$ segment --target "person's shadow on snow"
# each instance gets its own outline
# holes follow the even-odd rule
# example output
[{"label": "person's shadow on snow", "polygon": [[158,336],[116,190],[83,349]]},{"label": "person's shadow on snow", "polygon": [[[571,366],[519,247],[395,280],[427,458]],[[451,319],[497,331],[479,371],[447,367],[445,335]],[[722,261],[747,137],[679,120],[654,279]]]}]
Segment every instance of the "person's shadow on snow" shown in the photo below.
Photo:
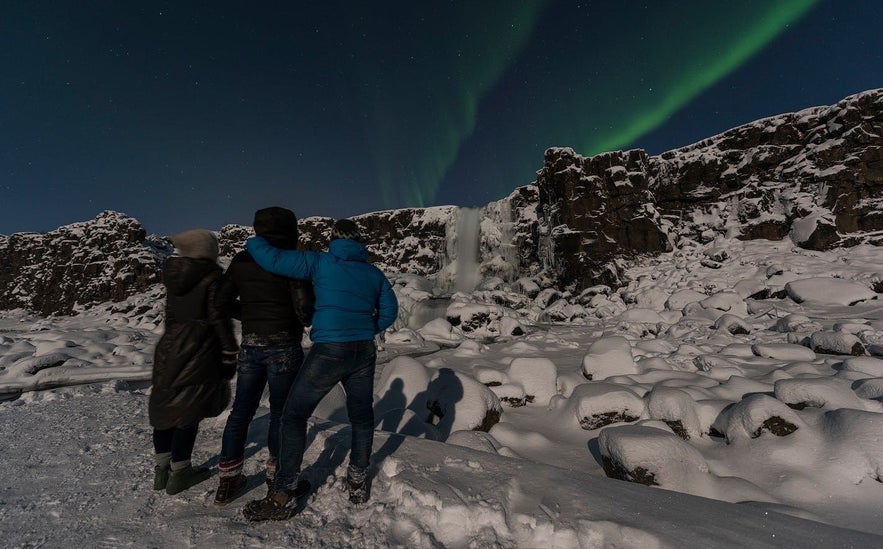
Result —
[{"label": "person's shadow on snow", "polygon": [[451,368],[442,368],[438,370],[438,375],[429,383],[425,395],[426,422],[435,426],[444,441],[452,432],[456,417],[456,405],[463,399],[464,391],[462,383]]},{"label": "person's shadow on snow", "polygon": [[388,432],[386,441],[381,448],[374,452],[372,461],[376,464],[381,462],[387,457],[393,454],[404,441],[404,435],[398,434],[407,406],[407,399],[404,393],[404,381],[400,378],[396,378],[378,402],[374,406],[376,414],[380,414],[380,421],[376,428]]},{"label": "person's shadow on snow", "polygon": [[407,400],[403,392],[404,386],[404,381],[400,378],[396,378],[379,401],[374,405],[375,413],[380,414],[380,422],[378,426],[382,431],[396,432],[404,416],[405,409],[407,405]]}]

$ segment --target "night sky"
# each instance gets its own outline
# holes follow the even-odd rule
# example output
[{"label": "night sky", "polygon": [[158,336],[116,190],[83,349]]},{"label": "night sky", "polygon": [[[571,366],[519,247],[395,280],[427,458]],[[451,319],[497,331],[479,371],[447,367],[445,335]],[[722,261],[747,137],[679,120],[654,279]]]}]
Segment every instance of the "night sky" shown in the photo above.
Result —
[{"label": "night sky", "polygon": [[483,205],[533,181],[548,146],[570,146],[583,155],[636,147],[655,155],[759,118],[835,102],[850,94],[883,86],[883,3],[878,0],[602,1],[489,1],[143,2],[82,0],[5,2],[0,23],[0,234],[48,230],[111,209],[133,215],[152,233],[167,234],[194,227],[217,229],[228,223],[250,223],[255,209],[272,205],[288,207],[298,215],[344,216],[406,206]]}]

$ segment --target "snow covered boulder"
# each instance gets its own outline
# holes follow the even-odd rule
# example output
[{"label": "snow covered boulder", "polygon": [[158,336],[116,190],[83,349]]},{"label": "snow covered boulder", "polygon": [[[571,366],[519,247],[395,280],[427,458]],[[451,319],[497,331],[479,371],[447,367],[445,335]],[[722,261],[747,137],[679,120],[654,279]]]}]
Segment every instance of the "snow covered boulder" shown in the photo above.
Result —
[{"label": "snow covered boulder", "polygon": [[700,318],[704,318],[715,321],[724,314],[729,313],[741,317],[748,316],[748,306],[740,295],[734,292],[719,292],[700,301],[696,302],[690,303],[684,307],[683,312],[684,317]]},{"label": "snow covered boulder", "polygon": [[420,346],[426,343],[421,335],[412,329],[404,328],[393,332],[387,332],[384,337],[384,342],[388,344],[402,344],[400,345],[410,344]]},{"label": "snow covered boulder", "polygon": [[528,401],[524,388],[520,385],[515,383],[507,383],[503,384],[486,384],[498,398],[502,404],[515,408],[525,406]]},{"label": "snow covered boulder", "polygon": [[665,304],[665,308],[675,311],[682,311],[688,304],[701,301],[709,296],[705,294],[691,289],[685,289],[674,292],[668,299]]},{"label": "snow covered boulder", "polygon": [[826,378],[781,379],[775,382],[774,387],[775,397],[793,409],[800,410],[809,407],[833,409],[848,408],[867,410],[869,405],[873,405],[874,410],[880,410],[880,404],[859,398],[851,388],[850,382],[830,377]]},{"label": "snow covered boulder", "polygon": [[614,375],[625,375],[638,373],[638,368],[633,357],[630,343],[626,338],[618,336],[607,336],[596,340],[590,347],[582,362],[582,373],[585,378],[591,380],[601,380]]},{"label": "snow covered boulder", "polygon": [[603,429],[599,435],[599,443],[605,474],[609,477],[652,486],[654,485],[673,490],[683,490],[690,485],[698,474],[707,474],[709,470],[706,462],[699,451],[677,436],[664,430],[646,426],[617,426]]},{"label": "snow covered boulder", "polygon": [[775,326],[775,330],[782,333],[797,332],[810,332],[819,330],[822,328],[820,324],[812,320],[805,315],[798,313],[791,313],[782,318],[778,319]]},{"label": "snow covered boulder", "polygon": [[539,321],[552,322],[572,322],[579,319],[584,319],[590,315],[583,306],[578,304],[571,304],[565,299],[559,299],[543,311],[539,316]]},{"label": "snow covered boulder", "polygon": [[551,398],[557,394],[557,367],[550,359],[543,358],[518,357],[510,363],[508,371],[508,379],[518,384],[523,388],[526,402],[547,406]]},{"label": "snow covered boulder", "polygon": [[853,388],[857,396],[861,398],[883,402],[883,377],[879,377],[875,378],[869,378],[858,381]]},{"label": "snow covered boulder", "polygon": [[815,352],[821,354],[846,355],[861,356],[866,354],[864,347],[856,336],[848,333],[822,330],[815,332],[809,337],[808,346]]},{"label": "snow covered boulder", "polygon": [[533,279],[527,278],[520,278],[511,283],[511,288],[515,291],[523,294],[532,299],[536,297],[540,292],[540,286]]},{"label": "snow covered boulder", "polygon": [[838,458],[836,462],[846,481],[857,485],[867,478],[883,483],[883,414],[849,409],[841,409],[825,413],[824,421],[821,425],[822,431],[827,436],[828,450],[827,454]]},{"label": "snow covered boulder", "polygon": [[789,296],[797,303],[810,302],[831,305],[854,305],[860,302],[877,298],[876,293],[865,285],[852,281],[835,278],[818,277],[791,281],[786,284],[785,288]]},{"label": "snow covered boulder", "polygon": [[539,293],[534,300],[534,304],[541,309],[546,309],[553,303],[562,297],[560,292],[553,288],[546,288]]},{"label": "snow covered boulder", "polygon": [[883,359],[873,357],[862,356],[845,359],[841,365],[841,369],[845,371],[861,373],[871,377],[879,377],[883,378]]},{"label": "snow covered boulder", "polygon": [[635,303],[638,308],[649,309],[655,311],[660,311],[664,309],[666,303],[670,297],[668,292],[657,288],[649,288],[641,291],[634,296]]},{"label": "snow covered boulder", "polygon": [[716,320],[714,325],[715,329],[726,331],[733,335],[742,335],[749,334],[751,330],[750,326],[743,320],[739,317],[728,313],[723,315]]},{"label": "snow covered boulder", "polygon": [[525,331],[514,318],[503,321],[508,318],[503,307],[494,304],[472,303],[460,301],[454,301],[448,307],[446,313],[447,321],[461,332],[465,337],[483,340],[494,340],[502,336],[524,335]]},{"label": "snow covered boulder", "polygon": [[788,343],[756,343],[751,348],[754,354],[758,356],[763,357],[786,361],[811,361],[816,359],[816,354],[812,350],[800,345]]},{"label": "snow covered boulder", "polygon": [[680,437],[686,440],[702,436],[702,430],[694,399],[687,392],[671,387],[657,386],[645,395],[646,408],[650,418],[663,421]]},{"label": "snow covered boulder", "polygon": [[724,435],[729,443],[742,439],[758,438],[765,430],[777,436],[786,436],[797,430],[801,422],[794,411],[781,401],[764,394],[752,394],[724,411],[719,415],[712,426],[713,430]]},{"label": "snow covered boulder", "polygon": [[426,340],[441,344],[461,342],[463,338],[446,319],[438,318],[427,323],[421,328],[417,330],[418,334]]},{"label": "snow covered boulder", "polygon": [[592,430],[618,422],[633,422],[642,418],[645,414],[646,407],[643,399],[628,388],[617,384],[601,382],[580,384],[575,387],[563,408],[565,417],[574,418],[583,430]]}]

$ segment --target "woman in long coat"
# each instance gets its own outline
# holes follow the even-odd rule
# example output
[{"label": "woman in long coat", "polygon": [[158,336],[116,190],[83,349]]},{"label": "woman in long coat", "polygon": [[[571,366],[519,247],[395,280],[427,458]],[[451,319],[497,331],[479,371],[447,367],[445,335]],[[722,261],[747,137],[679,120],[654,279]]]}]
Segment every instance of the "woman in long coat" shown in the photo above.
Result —
[{"label": "woman in long coat", "polygon": [[229,380],[234,375],[237,347],[230,320],[214,302],[222,271],[217,263],[218,245],[214,234],[207,230],[195,229],[176,235],[171,238],[179,255],[168,258],[163,269],[163,281],[167,291],[165,315],[165,330],[157,345],[155,352],[149,410],[150,423],[154,427],[153,438],[156,460],[154,489],[176,494],[208,478],[210,474],[208,468],[192,468],[191,458],[200,420],[219,415],[228,405],[231,395]]}]

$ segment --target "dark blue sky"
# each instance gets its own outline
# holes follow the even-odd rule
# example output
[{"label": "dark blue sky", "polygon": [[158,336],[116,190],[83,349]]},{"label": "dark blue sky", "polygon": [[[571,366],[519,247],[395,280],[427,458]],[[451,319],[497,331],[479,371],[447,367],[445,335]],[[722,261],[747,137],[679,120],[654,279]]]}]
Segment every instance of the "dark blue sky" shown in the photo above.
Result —
[{"label": "dark blue sky", "polygon": [[612,149],[642,147],[652,154],[683,146],[754,119],[837,101],[853,93],[883,86],[883,3],[872,0],[691,1],[379,2],[100,2],[21,2],[4,6],[0,41],[0,233],[47,230],[112,209],[137,217],[151,233],[166,234],[193,227],[216,229],[227,223],[250,223],[254,209],[281,204],[299,214],[339,217],[391,208],[445,204],[482,205],[534,180],[548,146],[569,146],[586,155]]}]

